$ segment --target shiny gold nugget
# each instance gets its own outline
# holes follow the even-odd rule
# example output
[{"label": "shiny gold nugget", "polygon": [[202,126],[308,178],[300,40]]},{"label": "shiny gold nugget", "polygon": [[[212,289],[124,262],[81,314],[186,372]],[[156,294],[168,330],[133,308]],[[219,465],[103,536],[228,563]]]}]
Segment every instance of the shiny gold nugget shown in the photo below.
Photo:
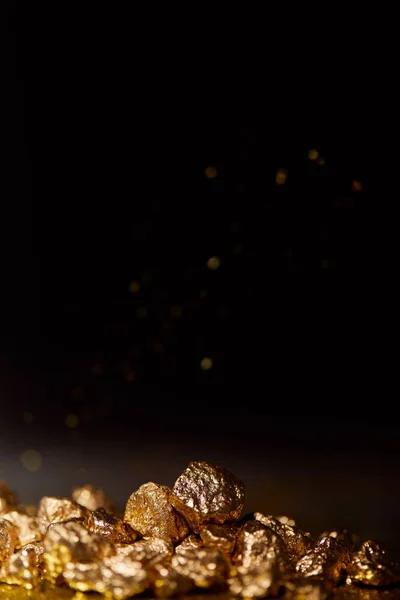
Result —
[{"label": "shiny gold nugget", "polygon": [[268,563],[276,565],[282,577],[291,570],[291,565],[282,539],[270,529],[257,520],[250,520],[242,526],[238,534],[236,547],[234,555],[232,559],[235,565],[244,567],[246,569],[254,567]]},{"label": "shiny gold nugget", "polygon": [[287,523],[283,523],[279,519],[272,516],[265,516],[261,513],[258,512],[254,514],[254,518],[259,521],[280,536],[284,543],[289,557],[294,560],[297,560],[307,552],[312,544],[312,540],[309,534],[303,532],[294,526],[292,526]]},{"label": "shiny gold nugget", "polygon": [[78,504],[91,511],[95,511],[103,508],[107,511],[112,511],[112,504],[110,500],[102,490],[90,484],[87,484],[83,486],[75,488],[72,493],[72,500]]},{"label": "shiny gold nugget", "polygon": [[229,567],[228,562],[224,555],[218,550],[206,548],[195,550],[189,550],[180,554],[175,554],[172,558],[171,564],[181,575],[190,579],[193,583],[195,587],[205,589],[220,589],[224,587],[229,573]]},{"label": "shiny gold nugget", "polygon": [[143,485],[129,497],[125,512],[124,521],[130,524],[132,528],[144,536],[166,537],[170,538],[173,542],[178,542],[184,539],[189,533],[189,529],[186,521],[175,509],[171,503],[171,491],[168,487],[149,482]]},{"label": "shiny gold nugget", "polygon": [[331,582],[315,578],[297,577],[296,579],[290,580],[284,582],[285,589],[284,600],[326,600],[333,590],[333,585]]},{"label": "shiny gold nugget", "polygon": [[248,567],[239,566],[233,569],[228,580],[229,591],[235,596],[240,596],[244,598],[263,598],[267,596],[273,596],[277,595],[280,588],[280,577],[273,562],[268,562],[246,568]]},{"label": "shiny gold nugget", "polygon": [[178,596],[186,594],[192,589],[194,585],[192,581],[189,577],[182,575],[174,568],[170,565],[158,563],[152,566],[152,567],[149,571],[149,575],[151,583],[151,589],[155,596],[163,598],[165,597]]},{"label": "shiny gold nugget", "polygon": [[108,513],[103,509],[99,509],[89,513],[88,516],[84,519],[83,524],[90,532],[104,536],[114,543],[131,544],[138,539],[138,534],[131,526],[112,514]]},{"label": "shiny gold nugget", "polygon": [[202,548],[204,545],[204,543],[200,536],[196,534],[191,534],[186,538],[178,545],[175,548],[175,553],[179,554],[187,551],[185,550]]},{"label": "shiny gold nugget", "polygon": [[40,531],[44,534],[50,524],[68,521],[73,519],[85,517],[87,513],[86,509],[67,498],[51,497],[46,497],[42,498],[39,504],[37,519]]},{"label": "shiny gold nugget", "polygon": [[3,518],[15,526],[18,531],[18,537],[17,548],[36,541],[40,541],[43,537],[41,532],[40,532],[38,523],[35,518],[19,512],[17,511],[11,511],[4,514]]},{"label": "shiny gold nugget", "polygon": [[18,531],[16,527],[6,520],[0,518],[0,565],[8,560],[13,553],[16,546],[18,542]]},{"label": "shiny gold nugget", "polygon": [[341,581],[346,570],[349,566],[351,561],[351,550],[342,540],[329,536],[318,540],[314,546],[302,557],[297,562],[296,567],[296,571],[307,577],[314,576],[323,577],[336,583]]},{"label": "shiny gold nugget", "polygon": [[0,570],[0,582],[12,585],[19,585],[29,590],[37,587],[39,580],[38,558],[35,549],[33,548],[26,547],[13,554],[10,558],[8,562],[4,563]]},{"label": "shiny gold nugget", "polygon": [[88,563],[70,562],[66,564],[63,574],[64,579],[71,588],[83,592],[87,592],[94,591],[105,595],[116,600],[122,600],[141,593],[147,589],[149,585],[148,575],[142,567],[141,563],[134,561],[127,557],[114,556],[106,559],[102,562]]},{"label": "shiny gold nugget", "polygon": [[390,560],[386,551],[373,541],[367,541],[361,545],[360,550],[353,555],[351,566],[348,569],[348,581],[351,583],[358,583],[373,586],[384,586],[394,584],[400,581],[400,563]]},{"label": "shiny gold nugget", "polygon": [[117,555],[122,556],[127,556],[132,560],[141,562],[144,565],[153,564],[171,559],[174,549],[174,547],[170,539],[166,538],[151,538],[146,540],[142,540],[133,544],[125,545],[119,544],[115,546]]},{"label": "shiny gold nugget", "polygon": [[240,518],[244,503],[245,494],[242,482],[225,469],[205,462],[191,462],[176,481],[173,487],[171,501],[177,510],[182,513],[195,533],[199,533],[201,526],[210,522],[221,524],[227,521],[234,521]]},{"label": "shiny gold nugget", "polygon": [[54,582],[61,576],[67,563],[72,562],[90,562],[96,560],[101,560],[112,555],[116,552],[113,544],[105,538],[97,534],[91,533],[81,524],[75,521],[70,521],[65,523],[57,523],[49,526],[43,542],[44,552],[43,556],[46,572],[46,577]]},{"label": "shiny gold nugget", "polygon": [[200,535],[205,547],[210,547],[218,549],[229,556],[231,556],[234,550],[238,533],[238,526],[227,524],[220,525],[211,523],[203,527],[200,531]]}]

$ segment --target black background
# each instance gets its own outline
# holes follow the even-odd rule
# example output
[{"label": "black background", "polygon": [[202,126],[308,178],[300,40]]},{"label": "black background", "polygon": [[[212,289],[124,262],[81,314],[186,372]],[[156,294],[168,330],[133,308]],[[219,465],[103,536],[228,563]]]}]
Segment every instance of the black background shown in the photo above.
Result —
[{"label": "black background", "polygon": [[[364,537],[374,537],[397,549],[400,532],[398,467],[400,451],[395,389],[393,272],[382,250],[386,237],[379,224],[384,191],[379,148],[372,134],[373,123],[358,128],[351,111],[342,118],[328,105],[316,133],[284,107],[265,108],[264,115],[208,112],[202,99],[219,95],[204,68],[191,67],[200,93],[188,92],[187,66],[178,72],[174,60],[162,62],[165,46],[159,42],[154,63],[143,63],[146,53],[130,46],[138,31],[120,31],[124,17],[111,10],[100,28],[91,15],[46,14],[52,26],[39,13],[12,2],[4,5],[3,76],[6,105],[2,118],[2,181],[1,204],[2,299],[0,363],[0,474],[19,490],[23,501],[36,501],[44,494],[69,494],[71,486],[88,481],[104,486],[121,506],[130,492],[148,479],[171,484],[190,459],[207,459],[224,465],[246,481],[249,509],[294,516],[300,525],[315,531],[346,524]],[[21,465],[20,454],[31,447],[43,457],[42,469],[32,474]],[[294,105],[307,95],[290,82],[286,89]],[[288,169],[287,183],[279,187],[274,179],[279,168]],[[335,119],[342,125],[332,137],[322,126]],[[210,256],[220,256],[221,266],[215,272],[206,267]],[[71,430],[64,424],[68,414],[78,415],[79,425]],[[279,89],[273,74],[265,77],[274,97]],[[308,159],[310,149],[317,148],[325,164]],[[203,174],[208,166],[217,168],[217,178],[210,180]],[[201,370],[203,357],[213,358],[212,370]],[[129,292],[132,280],[140,283],[140,293]],[[362,192],[352,190],[352,181],[362,182]],[[313,64],[318,79],[322,66]]]}]

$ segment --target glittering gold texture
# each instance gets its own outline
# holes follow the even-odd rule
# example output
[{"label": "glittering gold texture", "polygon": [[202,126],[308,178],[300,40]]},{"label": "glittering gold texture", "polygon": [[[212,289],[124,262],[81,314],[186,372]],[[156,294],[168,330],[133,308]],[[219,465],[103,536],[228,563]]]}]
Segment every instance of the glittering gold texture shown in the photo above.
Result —
[{"label": "glittering gold texture", "polygon": [[87,513],[86,509],[67,498],[50,497],[46,496],[41,499],[39,506],[37,518],[40,531],[44,534],[50,524],[67,521],[73,519],[85,517]]},{"label": "glittering gold texture", "polygon": [[308,577],[313,576],[323,577],[336,583],[342,581],[346,570],[349,566],[351,561],[351,552],[348,546],[341,540],[328,536],[319,539],[313,547],[302,557],[298,561],[296,565],[296,571]]},{"label": "glittering gold texture", "polygon": [[182,513],[195,533],[199,533],[201,526],[209,522],[222,524],[227,521],[233,521],[239,519],[243,508],[245,495],[243,483],[224,468],[205,462],[190,462],[186,469],[178,478],[173,487],[171,501],[177,510]]},{"label": "glittering gold texture", "polygon": [[323,580],[319,578],[312,578],[298,577],[291,580],[287,580],[284,584],[285,589],[284,600],[326,600],[333,590],[333,584],[329,581]]},{"label": "glittering gold texture", "polygon": [[65,567],[63,574],[65,580],[71,588],[84,592],[95,591],[117,600],[122,600],[141,593],[146,590],[149,584],[148,576],[146,572],[142,567],[141,563],[134,561],[127,557],[114,556],[106,559],[102,562],[83,563],[75,562],[68,562]]},{"label": "glittering gold texture", "polygon": [[205,589],[219,589],[225,586],[229,571],[229,565],[225,556],[218,550],[207,548],[202,548],[198,550],[187,550],[186,552],[173,556],[171,563],[178,573],[185,577],[191,579],[195,587]]},{"label": "glittering gold texture", "polygon": [[200,531],[200,535],[205,547],[212,547],[220,550],[229,556],[231,556],[234,550],[238,532],[238,526],[227,524],[220,525],[211,523],[204,526]]},{"label": "glittering gold texture", "polygon": [[138,539],[138,534],[131,526],[112,514],[108,513],[103,509],[100,509],[89,513],[89,515],[84,519],[83,524],[89,531],[103,536],[115,543],[131,544]]},{"label": "glittering gold texture", "polygon": [[31,547],[27,547],[14,553],[10,558],[0,569],[0,582],[15,585],[19,585],[29,590],[37,587],[39,580],[38,558],[35,549]]},{"label": "glittering gold texture", "polygon": [[281,521],[273,516],[265,516],[261,513],[258,512],[254,514],[254,518],[271,529],[275,533],[280,536],[284,543],[289,557],[296,560],[305,554],[310,548],[312,541],[310,535],[301,531],[297,528]]},{"label": "glittering gold texture", "polygon": [[167,538],[148,538],[150,539],[140,541],[133,544],[127,545],[118,544],[116,547],[116,551],[119,556],[128,556],[131,560],[139,561],[143,564],[154,564],[158,562],[162,562],[170,559],[174,551],[174,547],[171,541]]},{"label": "glittering gold texture", "polygon": [[189,529],[186,521],[174,508],[171,503],[171,490],[167,487],[150,482],[143,485],[129,497],[125,512],[124,520],[144,536],[149,536],[168,537],[174,542],[178,542],[184,539],[189,532]]},{"label": "glittering gold texture", "polygon": [[16,546],[18,542],[18,531],[16,527],[7,521],[0,518],[0,565],[8,560],[13,553]]},{"label": "glittering gold texture", "polygon": [[18,539],[16,547],[18,548],[32,542],[39,541],[42,539],[42,534],[39,529],[37,521],[35,518],[17,511],[11,511],[3,515],[3,518],[15,526],[18,531]]},{"label": "glittering gold texture", "polygon": [[257,520],[250,520],[242,526],[239,532],[235,552],[233,558],[233,563],[246,569],[257,566],[268,564],[274,564],[276,569],[282,578],[290,569],[290,564],[284,544],[281,538],[270,529]]},{"label": "glittering gold texture", "polygon": [[72,493],[72,500],[78,504],[86,508],[91,511],[94,511],[103,508],[108,511],[112,511],[112,504],[109,498],[105,495],[104,491],[89,484],[75,488]]},{"label": "glittering gold texture", "polygon": [[400,582],[400,563],[390,560],[386,551],[376,543],[370,540],[362,544],[360,549],[353,555],[352,564],[348,569],[348,581],[354,583],[359,583],[372,586],[382,586],[394,584]]},{"label": "glittering gold texture", "polygon": [[58,523],[54,524],[49,527],[43,542],[44,552],[43,558],[47,577],[53,582],[58,580],[59,576],[62,576],[66,564],[70,562],[89,562],[95,560],[101,560],[112,555],[116,552],[113,544],[102,536],[90,532],[78,522],[74,521],[70,521],[65,523]]},{"label": "glittering gold texture", "polygon": [[182,553],[189,549],[197,549],[203,547],[204,543],[202,539],[199,535],[195,534],[191,534],[186,538],[180,544],[175,547],[175,553]]},{"label": "glittering gold texture", "polygon": [[277,595],[280,587],[279,580],[279,576],[277,575],[275,565],[271,562],[266,562],[265,564],[261,563],[257,566],[246,567],[240,566],[231,570],[231,574],[228,580],[229,591],[235,596],[240,596],[246,598],[263,598],[266,596],[272,596]]},{"label": "glittering gold texture", "polygon": [[177,595],[183,595],[187,593],[192,589],[194,584],[190,578],[181,574],[169,564],[155,564],[149,571],[149,575],[151,583],[151,589],[156,597],[169,597]]}]

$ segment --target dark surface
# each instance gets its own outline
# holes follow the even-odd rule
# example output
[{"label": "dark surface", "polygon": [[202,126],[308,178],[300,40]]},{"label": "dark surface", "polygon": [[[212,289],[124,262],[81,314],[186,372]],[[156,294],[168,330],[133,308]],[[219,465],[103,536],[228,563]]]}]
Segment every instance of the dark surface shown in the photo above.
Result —
[{"label": "dark surface", "polygon": [[[0,362],[0,478],[7,478],[26,502],[36,502],[44,494],[68,494],[74,484],[89,481],[104,486],[121,506],[135,487],[149,480],[171,485],[189,459],[205,459],[222,464],[244,480],[248,493],[248,508],[295,517],[300,526],[315,531],[346,525],[364,537],[375,537],[398,550],[400,533],[398,468],[400,453],[397,413],[392,408],[396,368],[390,339],[396,335],[394,279],[379,222],[384,194],[379,153],[369,128],[359,131],[349,119],[333,138],[289,122],[284,111],[265,118],[209,119],[194,102],[192,111],[180,102],[183,80],[171,83],[165,72],[153,75],[153,86],[141,82],[137,57],[115,43],[131,39],[109,29],[87,25],[83,14],[73,24],[73,39],[67,14],[48,32],[39,14],[11,3],[4,36],[6,117],[2,135],[2,294]],[[28,472],[21,463],[20,454],[31,447],[44,457],[40,471]],[[307,158],[311,148],[317,148],[326,161],[324,167]],[[275,177],[278,167],[289,170],[286,185],[276,186]],[[219,270],[209,271],[206,260],[215,255],[222,259]],[[79,418],[78,427],[69,430],[64,421],[71,412]],[[208,165],[217,167],[218,178],[209,181],[203,174]],[[203,356],[214,359],[210,372],[199,368]],[[140,281],[141,291],[135,295],[128,291],[131,280]],[[362,192],[351,190],[354,179],[362,182]],[[336,112],[327,110],[326,121]]]}]

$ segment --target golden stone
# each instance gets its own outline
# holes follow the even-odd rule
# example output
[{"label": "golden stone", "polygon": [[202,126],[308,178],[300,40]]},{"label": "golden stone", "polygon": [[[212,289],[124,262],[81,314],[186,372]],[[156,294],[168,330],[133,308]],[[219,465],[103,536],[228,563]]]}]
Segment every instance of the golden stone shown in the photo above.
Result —
[{"label": "golden stone", "polygon": [[196,534],[192,534],[185,538],[179,545],[175,547],[175,553],[179,554],[184,552],[189,549],[196,549],[204,547],[204,542],[200,536]]},{"label": "golden stone", "polygon": [[141,563],[133,561],[128,557],[115,556],[107,558],[102,562],[91,562],[87,563],[73,562],[68,562],[65,567],[63,574],[64,579],[71,588],[83,592],[87,592],[94,591],[116,600],[124,600],[132,596],[142,593],[148,588],[149,584],[148,576]]},{"label": "golden stone", "polygon": [[4,563],[0,570],[0,582],[12,585],[19,585],[29,590],[37,587],[39,580],[39,574],[37,554],[34,548],[27,547],[18,551],[11,556],[8,562]]},{"label": "golden stone", "polygon": [[112,514],[108,513],[103,509],[100,509],[89,513],[87,517],[84,519],[83,524],[90,532],[101,535],[114,543],[131,544],[138,539],[138,534],[131,526]]},{"label": "golden stone", "polygon": [[307,577],[318,576],[337,583],[342,582],[346,569],[350,566],[351,558],[351,550],[342,540],[329,536],[319,539],[311,549],[302,557],[296,562],[296,571]]},{"label": "golden stone", "polygon": [[85,484],[87,485],[75,488],[72,493],[72,500],[78,504],[91,511],[95,511],[103,507],[107,511],[112,511],[113,508],[110,500],[102,490],[90,484]]},{"label": "golden stone", "polygon": [[230,576],[228,580],[229,591],[235,596],[240,596],[244,598],[263,598],[266,596],[273,596],[277,595],[280,587],[279,579],[279,575],[273,562],[266,562],[255,566],[247,567],[239,566],[231,570]]},{"label": "golden stone", "polygon": [[46,496],[41,499],[39,505],[37,518],[40,531],[44,534],[50,524],[68,521],[73,519],[82,518],[87,515],[87,510],[83,507],[79,505],[67,498],[51,497]]},{"label": "golden stone", "polygon": [[16,546],[18,542],[18,529],[13,525],[9,522],[1,518],[0,519],[0,565],[8,560],[13,553]]},{"label": "golden stone", "polygon": [[170,539],[166,538],[151,538],[128,545],[124,545],[120,544],[116,545],[116,551],[118,556],[128,556],[131,560],[138,561],[145,565],[152,564],[169,560],[173,556],[174,547]]},{"label": "golden stone", "polygon": [[18,541],[16,547],[16,549],[32,542],[39,541],[42,539],[42,534],[39,529],[39,526],[35,518],[18,511],[11,511],[3,515],[3,518],[16,527],[18,531]]},{"label": "golden stone", "polygon": [[210,548],[203,548],[196,550],[190,550],[173,556],[171,563],[178,573],[185,577],[189,578],[197,588],[218,590],[224,588],[229,572],[229,565],[225,555],[218,550]]},{"label": "golden stone", "polygon": [[175,543],[184,539],[189,534],[189,529],[185,519],[175,510],[171,503],[171,491],[168,487],[150,482],[143,485],[135,492],[130,497],[126,506],[124,521],[130,524],[132,528],[145,537],[168,537]]},{"label": "golden stone", "polygon": [[309,534],[301,531],[296,527],[282,522],[281,520],[272,516],[264,516],[262,513],[256,512],[253,517],[264,525],[268,527],[283,540],[289,557],[290,559],[297,560],[309,550],[312,544],[312,540]]},{"label": "golden stone", "polygon": [[261,565],[270,564],[275,566],[275,571],[280,573],[281,578],[291,570],[290,564],[285,546],[281,538],[270,529],[257,520],[250,520],[239,529],[235,552],[232,560],[236,566],[241,566],[247,569]]},{"label": "golden stone", "polygon": [[400,563],[394,561],[389,558],[387,552],[376,543],[370,540],[361,545],[360,549],[353,554],[351,566],[347,570],[349,583],[356,583],[371,586],[382,586],[391,585],[400,582]]},{"label": "golden stone", "polygon": [[211,523],[204,526],[200,531],[200,535],[205,547],[215,548],[228,555],[231,556],[234,550],[238,533],[238,526],[227,524],[220,525]]},{"label": "golden stone", "polygon": [[90,562],[95,560],[99,561],[107,557],[114,555],[116,551],[114,545],[103,536],[89,532],[81,523],[74,521],[70,521],[62,523],[56,523],[49,526],[43,542],[44,552],[43,556],[47,578],[54,582],[61,576],[67,563],[72,562]]},{"label": "golden stone", "polygon": [[201,526],[210,522],[221,524],[227,521],[234,521],[240,518],[244,503],[244,487],[241,481],[224,468],[205,462],[190,462],[186,469],[177,479],[172,490],[171,502],[175,507],[185,518],[194,532],[199,533]]},{"label": "golden stone", "polygon": [[192,589],[194,584],[190,578],[181,574],[170,565],[157,563],[149,570],[149,574],[151,585],[151,589],[155,596],[163,598],[186,594]]},{"label": "golden stone", "polygon": [[333,585],[331,582],[315,578],[296,577],[296,578],[284,582],[285,592],[284,596],[285,600],[326,600],[333,590]]}]

